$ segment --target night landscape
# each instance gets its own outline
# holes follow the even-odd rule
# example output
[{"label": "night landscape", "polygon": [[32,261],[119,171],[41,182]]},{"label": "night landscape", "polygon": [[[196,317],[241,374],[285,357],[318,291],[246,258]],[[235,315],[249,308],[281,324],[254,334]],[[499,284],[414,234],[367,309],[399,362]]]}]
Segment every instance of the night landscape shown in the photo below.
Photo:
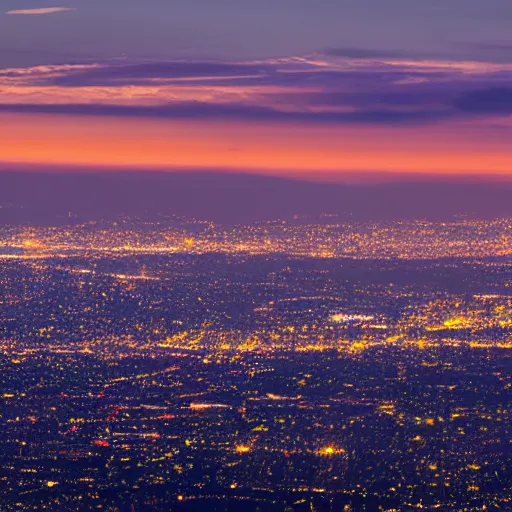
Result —
[{"label": "night landscape", "polygon": [[0,467],[0,512],[20,511],[409,512],[417,510],[459,512],[512,510],[512,6],[508,0],[403,1],[175,0],[67,0],[58,6],[45,0],[6,0],[0,8]]}]

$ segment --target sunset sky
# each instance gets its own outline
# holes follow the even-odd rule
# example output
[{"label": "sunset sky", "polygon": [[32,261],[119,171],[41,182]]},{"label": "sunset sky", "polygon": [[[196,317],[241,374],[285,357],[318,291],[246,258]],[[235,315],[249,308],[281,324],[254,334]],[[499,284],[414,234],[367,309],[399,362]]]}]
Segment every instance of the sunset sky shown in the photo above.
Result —
[{"label": "sunset sky", "polygon": [[4,0],[0,17],[0,169],[28,164],[61,169],[133,168],[138,169],[209,169],[336,180],[348,174],[364,176],[405,175],[512,176],[512,3],[508,0],[294,0],[68,0],[58,3],[42,0]]}]

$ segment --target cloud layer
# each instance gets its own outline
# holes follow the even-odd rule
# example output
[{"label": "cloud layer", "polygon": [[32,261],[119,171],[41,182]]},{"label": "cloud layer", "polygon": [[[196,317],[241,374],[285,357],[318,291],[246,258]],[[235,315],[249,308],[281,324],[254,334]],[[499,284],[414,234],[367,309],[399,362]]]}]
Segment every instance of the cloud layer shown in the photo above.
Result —
[{"label": "cloud layer", "polygon": [[1,111],[99,116],[212,119],[234,119],[251,122],[397,125],[435,123],[449,120],[462,121],[493,119],[509,120],[512,110],[512,65],[481,62],[457,62],[379,58],[353,51],[339,53],[355,55],[359,58],[333,56],[333,50],[324,55],[249,62],[197,62],[193,61],[147,62],[114,61],[110,62],[6,69],[0,70]]}]

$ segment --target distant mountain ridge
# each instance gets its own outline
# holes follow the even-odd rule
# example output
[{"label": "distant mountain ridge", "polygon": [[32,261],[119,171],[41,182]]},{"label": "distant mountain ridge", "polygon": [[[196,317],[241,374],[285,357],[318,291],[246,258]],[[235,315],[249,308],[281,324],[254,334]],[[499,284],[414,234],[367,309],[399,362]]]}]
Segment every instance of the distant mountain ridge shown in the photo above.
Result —
[{"label": "distant mountain ridge", "polygon": [[466,215],[472,218],[512,217],[512,185],[504,183],[437,181],[413,181],[376,184],[344,184],[322,183],[256,175],[204,172],[129,172],[125,171],[52,173],[48,172],[27,172],[19,170],[0,172],[0,224],[19,224],[28,222],[36,224],[62,223],[71,217],[80,220],[95,220],[114,217],[122,214],[157,218],[161,214],[172,214],[223,223],[247,223],[260,220],[287,219],[297,214],[318,215],[323,213],[338,214],[341,220],[368,221],[384,221],[423,218],[433,220],[447,220],[459,215]]}]

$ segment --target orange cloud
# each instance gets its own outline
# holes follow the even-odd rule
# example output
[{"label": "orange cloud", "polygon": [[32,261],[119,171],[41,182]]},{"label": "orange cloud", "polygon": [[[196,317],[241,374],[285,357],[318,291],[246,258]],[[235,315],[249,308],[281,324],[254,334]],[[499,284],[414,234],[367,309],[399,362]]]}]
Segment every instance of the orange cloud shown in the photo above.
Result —
[{"label": "orange cloud", "polygon": [[11,10],[6,12],[7,15],[44,15],[76,10],[75,8],[59,7],[50,7],[46,8],[23,9]]}]

